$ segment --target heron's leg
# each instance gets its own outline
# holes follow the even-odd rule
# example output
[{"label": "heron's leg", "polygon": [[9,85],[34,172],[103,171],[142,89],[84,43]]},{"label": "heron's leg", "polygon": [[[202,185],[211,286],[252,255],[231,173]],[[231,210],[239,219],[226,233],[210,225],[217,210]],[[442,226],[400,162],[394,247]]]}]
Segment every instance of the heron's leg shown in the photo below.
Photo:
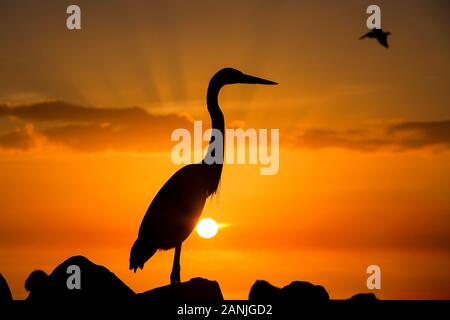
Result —
[{"label": "heron's leg", "polygon": [[176,246],[172,270],[170,278],[172,284],[180,283],[180,262],[181,248],[181,244],[180,244]]}]

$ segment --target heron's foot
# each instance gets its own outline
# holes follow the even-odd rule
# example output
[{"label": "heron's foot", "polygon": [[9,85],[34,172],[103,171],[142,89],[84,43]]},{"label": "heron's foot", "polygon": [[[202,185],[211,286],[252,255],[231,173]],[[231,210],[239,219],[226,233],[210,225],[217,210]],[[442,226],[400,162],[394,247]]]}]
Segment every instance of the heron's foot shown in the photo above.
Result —
[{"label": "heron's foot", "polygon": [[181,283],[180,276],[180,267],[174,267],[172,270],[170,277],[171,285],[177,284]]}]

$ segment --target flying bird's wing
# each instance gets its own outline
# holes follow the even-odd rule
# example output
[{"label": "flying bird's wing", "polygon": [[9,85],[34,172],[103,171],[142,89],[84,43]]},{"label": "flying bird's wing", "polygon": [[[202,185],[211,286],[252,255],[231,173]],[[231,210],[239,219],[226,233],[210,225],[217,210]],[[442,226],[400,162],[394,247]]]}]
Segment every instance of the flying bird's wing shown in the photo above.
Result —
[{"label": "flying bird's wing", "polygon": [[366,38],[367,36],[368,38],[371,33],[371,31],[363,35],[359,38],[360,40]]},{"label": "flying bird's wing", "polygon": [[378,42],[383,46],[387,48],[389,47],[388,44],[387,39],[387,35],[389,34],[385,33],[380,35],[377,37]]}]

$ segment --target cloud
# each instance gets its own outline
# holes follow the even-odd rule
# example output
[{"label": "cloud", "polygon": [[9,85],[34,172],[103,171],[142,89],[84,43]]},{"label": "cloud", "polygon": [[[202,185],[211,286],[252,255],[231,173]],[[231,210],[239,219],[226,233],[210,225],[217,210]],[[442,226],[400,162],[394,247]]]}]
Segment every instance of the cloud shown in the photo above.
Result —
[{"label": "cloud", "polygon": [[408,122],[395,125],[389,128],[388,133],[398,137],[401,142],[401,146],[407,149],[412,148],[418,148],[430,145],[440,145],[450,148],[450,120],[445,121],[427,122]]},{"label": "cloud", "polygon": [[[192,128],[192,123],[187,117],[174,114],[162,115],[155,115],[148,113],[145,109],[137,107],[123,108],[102,108],[79,106],[56,101],[11,107],[4,105],[0,105],[0,117],[19,124],[25,123],[35,128],[34,134],[39,136],[49,143],[60,145],[74,150],[91,152],[108,150],[123,151],[151,152],[168,150],[172,145],[170,138],[172,130],[179,128]],[[33,140],[32,133],[24,131],[20,126],[13,131],[7,132],[0,136],[0,148],[27,150],[33,148]]]},{"label": "cloud", "polygon": [[34,148],[36,144],[33,133],[32,126],[28,125],[22,128],[17,128],[13,131],[0,135],[0,149],[11,149],[24,150],[22,151],[28,150]]},{"label": "cloud", "polygon": [[[192,128],[192,121],[186,117],[176,114],[154,115],[139,107],[117,108],[101,108],[75,105],[58,101],[13,106],[0,105],[0,149],[31,150],[42,142],[62,146],[76,151],[95,152],[107,150],[145,152],[168,151],[174,146],[170,139],[172,131],[177,128]],[[450,150],[450,120],[439,121],[390,123],[362,129],[340,130],[333,128],[310,128],[299,131],[285,133],[283,139],[285,146],[306,149],[340,148],[368,152],[374,152],[380,150],[403,151],[433,147]],[[244,122],[230,122],[228,127],[246,127]]]},{"label": "cloud", "polygon": [[46,102],[12,107],[5,105],[0,105],[0,117],[10,116],[25,120],[40,122],[56,122],[99,123],[103,122],[120,123],[143,123],[149,121],[158,122],[163,125],[175,120],[181,119],[181,117],[173,114],[164,116],[152,115],[142,108],[138,107],[118,108],[101,108],[80,106],[57,101]]},{"label": "cloud", "polygon": [[328,128],[312,128],[300,131],[293,134],[286,139],[294,146],[300,148],[314,149],[331,148],[341,148],[368,152],[383,149],[388,149],[396,151],[412,150],[430,147],[439,147],[445,149],[450,149],[450,120],[443,121],[417,122],[405,122],[373,128],[358,129],[350,130],[339,130]]}]

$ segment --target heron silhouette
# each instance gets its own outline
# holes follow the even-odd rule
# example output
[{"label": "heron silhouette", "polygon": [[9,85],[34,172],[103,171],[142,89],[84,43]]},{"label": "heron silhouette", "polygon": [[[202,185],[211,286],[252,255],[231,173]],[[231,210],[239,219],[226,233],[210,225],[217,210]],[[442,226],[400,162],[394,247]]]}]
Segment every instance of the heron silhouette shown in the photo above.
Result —
[{"label": "heron silhouette", "polygon": [[[200,163],[190,164],[180,169],[164,184],[151,203],[141,223],[137,239],[131,248],[129,269],[135,272],[138,268],[143,269],[144,265],[155,253],[158,249],[163,250],[175,249],[173,264],[170,279],[171,284],[180,283],[180,259],[182,243],[192,232],[202,212],[206,199],[217,191],[222,172],[223,160],[209,164],[203,159]],[[220,131],[223,138],[225,127],[224,117],[218,103],[218,95],[223,86],[231,84],[257,84],[272,85],[278,83],[245,74],[233,68],[224,68],[216,73],[210,80],[207,93],[207,108],[211,118],[212,128]],[[215,153],[213,134],[208,147],[207,155]],[[224,142],[221,146],[222,156],[224,151]]]},{"label": "heron silhouette", "polygon": [[381,29],[374,28],[367,33],[363,35],[359,38],[360,40],[366,38],[366,37],[371,38],[376,38],[379,43],[383,46],[387,48],[390,46],[388,46],[387,37],[392,33],[388,32],[385,32]]}]

